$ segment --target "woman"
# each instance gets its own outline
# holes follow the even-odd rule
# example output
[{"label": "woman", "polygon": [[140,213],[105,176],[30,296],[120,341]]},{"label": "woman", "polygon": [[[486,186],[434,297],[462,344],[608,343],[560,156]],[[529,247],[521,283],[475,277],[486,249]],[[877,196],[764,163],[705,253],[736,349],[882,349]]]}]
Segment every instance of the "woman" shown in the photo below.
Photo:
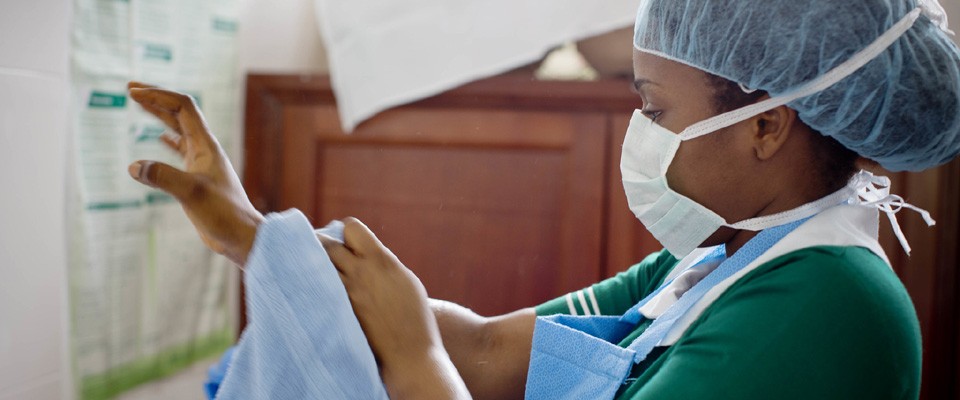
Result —
[{"label": "woman", "polygon": [[[859,157],[893,170],[920,170],[950,161],[960,152],[960,53],[950,40],[943,10],[932,0],[793,1],[789,0],[643,0],[635,32],[634,68],[639,101],[624,144],[621,170],[630,208],[665,248],[619,276],[537,307],[487,319],[452,304],[428,301],[418,280],[358,220],[345,220],[344,242],[320,237],[348,292],[352,306],[381,368],[381,376],[391,398],[638,398],[917,398],[920,379],[920,334],[914,309],[876,240],[879,212],[907,206],[886,191],[884,179],[855,171]],[[186,157],[185,173],[155,162],[134,162],[130,171],[133,178],[176,195],[208,244],[243,265],[249,255],[267,251],[261,233],[269,223],[250,205],[228,163],[187,96],[133,84],[130,95],[184,136],[164,139]]]}]

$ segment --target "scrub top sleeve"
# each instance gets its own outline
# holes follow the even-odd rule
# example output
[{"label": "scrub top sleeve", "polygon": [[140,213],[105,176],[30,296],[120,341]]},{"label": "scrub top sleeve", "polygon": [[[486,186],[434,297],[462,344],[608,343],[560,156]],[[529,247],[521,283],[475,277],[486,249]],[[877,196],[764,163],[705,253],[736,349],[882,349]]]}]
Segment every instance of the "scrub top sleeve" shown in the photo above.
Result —
[{"label": "scrub top sleeve", "polygon": [[665,251],[660,251],[649,255],[639,263],[634,265],[627,270],[603,281],[585,288],[559,297],[534,307],[538,316],[558,314],[579,315],[597,315],[599,310],[599,315],[621,315],[628,309],[641,300],[649,293],[655,290],[678,262],[672,255]]},{"label": "scrub top sleeve", "polygon": [[677,343],[672,346],[619,398],[640,399],[849,399],[853,398],[892,399],[918,398],[920,378],[920,341],[919,326],[909,296],[896,276],[880,259],[865,249],[852,247],[824,247],[789,254],[776,259],[740,279],[708,308]]}]

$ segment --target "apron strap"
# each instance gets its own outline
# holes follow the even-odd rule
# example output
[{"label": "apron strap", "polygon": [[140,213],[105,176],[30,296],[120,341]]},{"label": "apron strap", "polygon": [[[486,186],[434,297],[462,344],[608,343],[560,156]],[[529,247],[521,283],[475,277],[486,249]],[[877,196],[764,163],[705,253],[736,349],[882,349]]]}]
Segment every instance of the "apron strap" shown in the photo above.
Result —
[{"label": "apron strap", "polygon": [[671,280],[666,282],[624,313],[620,318],[621,322],[636,325],[645,317],[640,311],[646,304],[658,295],[678,277],[688,270],[692,269],[710,262],[722,260],[726,257],[725,251],[725,247],[721,245],[716,247],[713,251],[703,257],[698,261],[693,263],[678,274]]},{"label": "apron strap", "polygon": [[764,230],[749,241],[738,251],[734,255],[723,262],[713,271],[680,297],[665,313],[658,318],[635,340],[627,348],[635,352],[634,363],[641,363],[659,342],[666,336],[677,320],[681,317],[714,286],[739,271],[768,250],[788,234],[794,230],[809,218],[804,219]]}]

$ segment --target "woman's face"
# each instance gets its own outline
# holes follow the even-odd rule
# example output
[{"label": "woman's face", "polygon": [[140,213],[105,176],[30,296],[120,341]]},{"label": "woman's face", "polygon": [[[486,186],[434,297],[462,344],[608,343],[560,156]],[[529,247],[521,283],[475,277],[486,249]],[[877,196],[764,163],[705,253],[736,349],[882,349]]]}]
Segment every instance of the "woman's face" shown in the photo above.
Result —
[{"label": "woman's face", "polygon": [[[731,223],[752,217],[762,205],[754,194],[757,183],[751,180],[751,171],[755,157],[747,123],[740,123],[725,129],[684,142],[680,146],[667,172],[667,182],[672,189],[711,209]],[[704,72],[677,62],[634,50],[634,62],[635,86],[642,102],[642,111],[657,124],[675,133],[679,133],[692,124],[702,121],[717,114],[713,100],[714,89]],[[715,233],[704,245],[714,245],[726,242],[733,234],[732,230],[724,228]]]}]

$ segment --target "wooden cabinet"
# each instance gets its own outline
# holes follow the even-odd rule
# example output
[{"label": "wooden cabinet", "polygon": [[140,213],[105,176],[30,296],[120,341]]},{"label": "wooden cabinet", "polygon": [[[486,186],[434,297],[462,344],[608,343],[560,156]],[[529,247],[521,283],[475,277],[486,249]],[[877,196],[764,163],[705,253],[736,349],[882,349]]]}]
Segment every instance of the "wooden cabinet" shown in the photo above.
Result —
[{"label": "wooden cabinet", "polygon": [[[327,81],[321,78],[299,79],[255,76],[250,78],[246,185],[256,206],[265,211],[295,207],[305,212],[317,226],[343,216],[356,216],[370,226],[410,269],[417,273],[433,297],[455,301],[488,316],[539,303],[597,281],[634,263],[644,251],[636,247],[633,233],[643,229],[626,208],[613,155],[618,154],[625,119],[634,101],[623,82],[608,82],[598,87],[583,83],[572,102],[528,78],[506,77],[493,86],[483,84],[384,113],[349,134],[343,134]],[[510,95],[525,86],[533,89],[534,100]],[[651,251],[658,246],[652,241],[645,246]],[[593,102],[604,96],[607,105]],[[258,95],[256,91],[269,91],[269,96]]]},{"label": "wooden cabinet", "polygon": [[[247,82],[245,185],[256,207],[265,212],[295,207],[307,214],[316,226],[344,216],[358,216],[421,278],[431,296],[455,301],[488,316],[530,306],[595,282],[623,270],[660,247],[628,210],[619,174],[620,147],[632,112],[638,103],[627,81],[573,82],[538,82],[525,75],[506,75],[484,80],[381,114],[349,134],[342,133],[329,81],[325,77],[250,75]],[[960,355],[957,258],[960,163],[956,163],[921,174],[896,174],[894,190],[912,203],[930,210],[939,221],[935,228],[926,228],[915,214],[903,213],[898,216],[914,248],[914,257],[907,258],[889,232],[889,224],[883,222],[882,242],[915,301],[925,338],[925,397],[936,398],[956,392]]]},{"label": "wooden cabinet", "polygon": [[568,114],[498,110],[411,109],[388,113],[350,136],[338,132],[334,107],[291,107],[286,118],[300,122],[287,133],[292,140],[307,140],[282,161],[285,168],[300,168],[296,182],[283,183],[281,206],[305,209],[317,223],[349,215],[360,218],[420,277],[432,296],[464,303],[483,313],[501,313],[525,305],[533,305],[558,293],[588,284],[600,277],[600,238],[604,177],[604,117],[595,113]]}]

